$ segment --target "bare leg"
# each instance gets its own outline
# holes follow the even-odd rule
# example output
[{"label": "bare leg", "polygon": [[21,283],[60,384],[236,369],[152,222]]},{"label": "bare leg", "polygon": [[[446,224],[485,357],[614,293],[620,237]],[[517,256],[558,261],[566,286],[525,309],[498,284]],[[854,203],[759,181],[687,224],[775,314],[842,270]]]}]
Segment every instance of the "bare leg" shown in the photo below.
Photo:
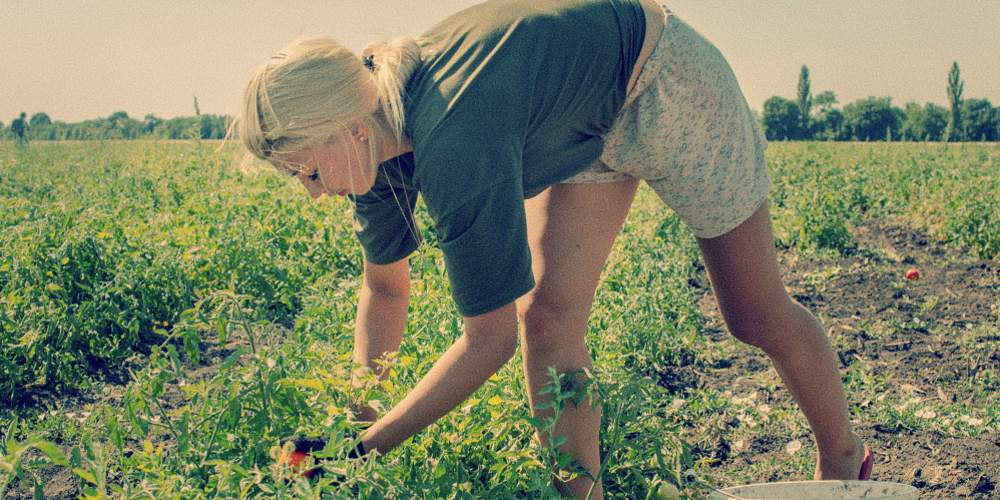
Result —
[{"label": "bare leg", "polygon": [[848,407],[838,370],[837,360],[822,327],[809,311],[789,297],[782,283],[774,247],[768,205],[766,201],[753,216],[729,233],[716,238],[698,240],[717,301],[730,332],[740,340],[760,348],[771,358],[779,374],[806,417],[815,436],[819,454],[815,479],[857,479],[863,457],[863,448],[860,439],[852,432]]},{"label": "bare leg", "polygon": [[[550,366],[563,373],[591,367],[592,363],[585,342],[588,316],[603,265],[631,204],[638,182],[630,180],[614,183],[592,184],[559,184],[526,203],[529,240],[536,283],[535,289],[518,301],[518,311],[523,325],[522,354],[533,415],[543,419],[552,412],[535,410],[536,406],[549,398],[537,393],[549,380],[547,370]],[[568,438],[561,450],[571,455],[596,478],[600,470],[599,444],[600,408],[598,401],[586,400],[578,406],[569,405],[556,424],[554,433]],[[562,492],[584,498],[594,482],[586,477],[558,485]],[[603,490],[598,480],[590,498],[603,498]],[[548,436],[538,435],[545,444]]]}]

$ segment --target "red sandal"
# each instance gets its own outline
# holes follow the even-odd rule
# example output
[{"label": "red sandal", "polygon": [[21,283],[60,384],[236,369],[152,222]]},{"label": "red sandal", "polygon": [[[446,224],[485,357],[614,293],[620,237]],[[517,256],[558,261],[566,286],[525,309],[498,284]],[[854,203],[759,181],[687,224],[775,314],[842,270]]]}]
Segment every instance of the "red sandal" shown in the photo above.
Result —
[{"label": "red sandal", "polygon": [[868,446],[864,444],[864,456],[859,475],[858,480],[870,480],[872,472],[873,466],[873,456]]}]

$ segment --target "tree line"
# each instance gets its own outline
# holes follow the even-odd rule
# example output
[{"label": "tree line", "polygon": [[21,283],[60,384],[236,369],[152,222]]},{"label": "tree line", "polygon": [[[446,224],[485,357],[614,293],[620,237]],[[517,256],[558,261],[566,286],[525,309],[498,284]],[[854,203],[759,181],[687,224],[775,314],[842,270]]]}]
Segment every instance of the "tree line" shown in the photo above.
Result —
[{"label": "tree line", "polygon": [[958,63],[954,62],[949,72],[946,89],[950,108],[930,103],[923,105],[916,102],[908,102],[903,109],[893,105],[890,97],[867,97],[847,104],[841,109],[836,108],[838,101],[834,92],[824,91],[812,96],[808,67],[803,65],[800,72],[796,100],[773,96],[764,103],[762,121],[767,140],[885,141],[1000,141],[1000,108],[994,107],[988,99],[963,98],[964,83],[961,79]]},{"label": "tree line", "polygon": [[[150,138],[169,139],[220,139],[225,136],[227,117],[222,115],[200,114],[193,116],[163,119],[149,113],[141,120],[129,117],[125,111],[118,111],[105,118],[100,118],[71,123],[51,120],[48,114],[41,112],[33,113],[28,120],[27,134],[31,140],[97,140]],[[3,139],[14,140],[14,134],[10,126],[0,123]]]},{"label": "tree line", "polygon": [[[836,93],[828,90],[812,96],[808,66],[803,65],[799,75],[797,100],[774,96],[765,101],[761,119],[767,140],[887,141],[1000,141],[1000,108],[994,107],[988,99],[963,98],[964,83],[961,79],[959,67],[956,61],[949,72],[946,90],[949,102],[949,108],[930,103],[908,102],[903,109],[893,105],[891,97],[867,97],[847,104],[838,110]],[[74,123],[54,121],[44,112],[33,113],[28,121],[27,134],[31,140],[75,140],[152,138],[171,139],[221,139],[225,137],[229,116],[201,114],[195,97],[194,102],[195,116],[173,118],[165,120],[148,113],[141,121],[130,117],[123,110],[106,117]],[[0,137],[9,140],[15,138],[11,128],[0,122]]]}]

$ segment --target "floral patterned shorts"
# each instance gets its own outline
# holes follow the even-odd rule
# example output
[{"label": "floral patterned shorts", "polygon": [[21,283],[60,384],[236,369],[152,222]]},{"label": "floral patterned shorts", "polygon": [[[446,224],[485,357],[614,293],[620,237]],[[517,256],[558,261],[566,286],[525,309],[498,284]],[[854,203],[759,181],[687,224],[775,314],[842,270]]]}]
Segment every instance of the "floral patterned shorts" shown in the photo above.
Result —
[{"label": "floral patterned shorts", "polygon": [[770,179],[764,159],[766,141],[730,67],[718,49],[664,7],[666,14],[665,26],[611,130],[604,137],[604,149],[599,161],[563,183],[588,183],[611,182],[632,178],[643,179],[699,238],[711,238],[725,234],[749,218],[764,202],[770,189]]}]

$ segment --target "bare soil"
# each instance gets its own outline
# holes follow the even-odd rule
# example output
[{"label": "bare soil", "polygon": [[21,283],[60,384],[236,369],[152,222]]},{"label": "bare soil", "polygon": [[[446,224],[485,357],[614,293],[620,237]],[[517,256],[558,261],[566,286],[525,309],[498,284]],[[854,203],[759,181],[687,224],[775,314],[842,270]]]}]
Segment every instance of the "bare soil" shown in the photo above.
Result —
[{"label": "bare soil", "polygon": [[[114,408],[122,406],[125,388],[129,380],[129,369],[138,372],[147,356],[140,354],[133,357],[123,366],[104,374],[105,387],[100,396],[95,395],[95,391],[84,390],[55,396],[46,392],[36,392],[25,397],[21,402],[21,408],[52,408],[59,412],[79,414],[89,408],[104,405]],[[81,494],[80,481],[69,468],[50,464],[40,451],[32,449],[25,453],[24,463],[29,464],[34,460],[48,465],[32,466],[31,470],[42,484],[45,498],[63,500],[77,499]],[[210,379],[217,373],[222,360],[235,351],[243,341],[239,335],[232,335],[226,344],[221,345],[213,335],[205,338],[201,346],[204,365],[187,368],[187,380],[198,381]],[[170,410],[184,403],[185,399],[181,390],[175,383],[167,383],[160,403],[165,409]],[[15,479],[6,492],[5,498],[20,500],[33,499],[33,484]],[[121,478],[112,473],[108,478],[111,484],[121,484]],[[57,440],[55,444],[68,456],[70,448]],[[140,447],[140,443],[126,438],[127,446]],[[162,440],[169,441],[169,436],[163,436]],[[154,439],[154,445],[160,442]]]},{"label": "bare soil", "polygon": [[[785,285],[795,299],[820,318],[836,347],[842,370],[855,363],[865,363],[867,369],[890,380],[893,388],[944,402],[971,401],[976,395],[962,393],[961,387],[975,382],[978,373],[1000,366],[997,301],[1000,292],[1000,267],[996,261],[977,260],[917,231],[898,226],[880,226],[871,221],[853,230],[858,250],[833,260],[805,258],[793,250],[778,249]],[[873,479],[911,484],[920,490],[922,498],[995,498],[1000,495],[1000,436],[995,431],[972,438],[945,435],[939,432],[921,432],[897,425],[888,425],[862,417],[855,431],[872,448],[875,458]],[[743,348],[733,359],[720,361],[696,374],[694,383],[753,391],[745,385],[755,383],[746,375],[771,369],[770,360],[761,352]],[[720,470],[741,469],[768,455],[781,456],[790,436],[758,435],[743,451],[733,454],[724,438],[711,449],[694,450],[718,458]],[[731,342],[711,291],[705,271],[693,284],[701,296],[699,304],[708,321],[707,333],[714,341]],[[786,390],[771,393],[769,404],[793,403]],[[993,332],[963,342],[963,331],[984,327]],[[895,327],[869,331],[872,319],[890,320]],[[841,268],[817,286],[816,274],[837,267]],[[907,281],[903,276],[908,268],[918,268],[921,278]],[[808,478],[761,477],[761,482]],[[854,403],[872,394],[854,394],[849,396]],[[980,408],[989,401],[975,401]]]}]

